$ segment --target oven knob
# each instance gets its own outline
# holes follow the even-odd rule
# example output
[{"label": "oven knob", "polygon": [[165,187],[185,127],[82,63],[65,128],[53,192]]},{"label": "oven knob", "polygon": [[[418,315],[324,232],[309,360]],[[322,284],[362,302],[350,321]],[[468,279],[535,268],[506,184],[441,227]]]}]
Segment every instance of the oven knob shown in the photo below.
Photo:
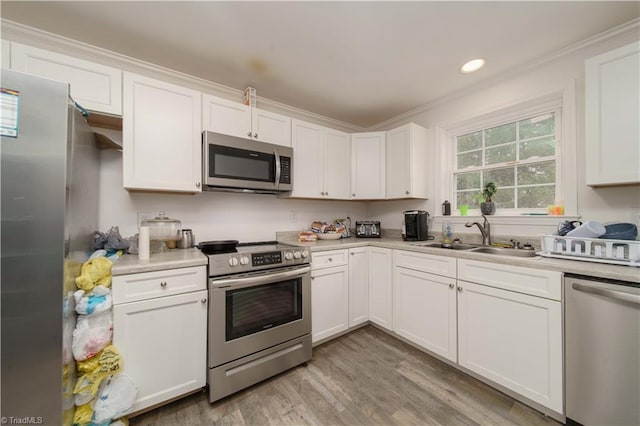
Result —
[{"label": "oven knob", "polygon": [[249,261],[248,257],[242,257],[240,260],[240,264],[242,265],[246,265],[250,262]]},{"label": "oven knob", "polygon": [[306,251],[302,251],[301,256],[303,257],[301,258],[306,258],[308,256],[308,252]]},{"label": "oven knob", "polygon": [[285,255],[285,259],[288,260],[292,260],[293,258],[293,254],[290,252],[286,252]]},{"label": "oven knob", "polygon": [[230,258],[228,262],[229,264],[229,266],[237,266],[238,264],[238,259],[236,258]]},{"label": "oven knob", "polygon": [[295,251],[294,253],[294,257],[295,259],[299,259],[301,257],[301,253],[299,251]]}]

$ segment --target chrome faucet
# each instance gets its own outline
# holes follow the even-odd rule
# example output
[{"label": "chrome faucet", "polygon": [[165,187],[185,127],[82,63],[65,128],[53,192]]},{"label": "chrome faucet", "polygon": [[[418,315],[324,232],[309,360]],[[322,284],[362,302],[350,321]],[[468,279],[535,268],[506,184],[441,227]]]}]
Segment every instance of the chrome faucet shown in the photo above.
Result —
[{"label": "chrome faucet", "polygon": [[492,244],[490,230],[490,225],[486,217],[483,214],[482,217],[485,223],[481,224],[478,222],[467,222],[464,227],[471,227],[476,224],[482,235],[482,246],[491,246]]}]

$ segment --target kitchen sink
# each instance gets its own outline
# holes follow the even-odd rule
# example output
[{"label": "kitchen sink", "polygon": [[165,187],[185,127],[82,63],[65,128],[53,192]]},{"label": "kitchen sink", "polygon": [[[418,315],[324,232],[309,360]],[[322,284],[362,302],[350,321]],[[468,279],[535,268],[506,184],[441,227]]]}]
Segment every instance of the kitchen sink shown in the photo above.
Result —
[{"label": "kitchen sink", "polygon": [[476,248],[481,248],[481,246],[468,244],[459,243],[455,243],[452,245],[443,246],[442,243],[433,242],[431,243],[417,243],[411,245],[422,247],[436,248],[440,248],[450,250],[470,250]]},{"label": "kitchen sink", "polygon": [[477,247],[469,250],[476,253],[493,254],[509,256],[520,257],[535,257],[535,250],[521,249],[506,248],[498,247],[490,247],[483,246]]}]

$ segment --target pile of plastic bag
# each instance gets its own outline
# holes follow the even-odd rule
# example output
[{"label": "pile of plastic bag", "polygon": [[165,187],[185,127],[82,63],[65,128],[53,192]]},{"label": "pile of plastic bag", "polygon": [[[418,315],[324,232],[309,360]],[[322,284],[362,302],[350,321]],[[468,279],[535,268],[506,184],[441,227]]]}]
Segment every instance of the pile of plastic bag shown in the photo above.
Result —
[{"label": "pile of plastic bag", "polygon": [[[77,291],[73,294],[75,302],[75,310],[78,315],[75,329],[72,338],[72,353],[75,360],[78,376],[73,392],[74,401],[76,408],[72,424],[79,426],[90,425],[128,425],[128,420],[122,417],[130,412],[137,394],[137,387],[131,378],[122,373],[122,357],[111,343],[113,332],[111,282],[111,269],[114,262],[106,257],[107,251],[103,249],[95,252],[89,260],[83,264],[79,275],[75,280]],[[111,253],[116,260],[121,253]]]}]

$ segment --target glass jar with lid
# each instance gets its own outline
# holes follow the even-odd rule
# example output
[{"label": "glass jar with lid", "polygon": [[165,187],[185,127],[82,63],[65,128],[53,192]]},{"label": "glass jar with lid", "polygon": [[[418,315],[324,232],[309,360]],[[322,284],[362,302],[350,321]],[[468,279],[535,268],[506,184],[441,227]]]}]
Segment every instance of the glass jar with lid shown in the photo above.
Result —
[{"label": "glass jar with lid", "polygon": [[176,244],[176,241],[180,240],[181,236],[181,221],[167,217],[162,210],[155,219],[146,219],[141,222],[141,226],[145,226],[149,228],[149,239],[152,241],[161,241],[165,243],[167,248],[175,248]]}]

